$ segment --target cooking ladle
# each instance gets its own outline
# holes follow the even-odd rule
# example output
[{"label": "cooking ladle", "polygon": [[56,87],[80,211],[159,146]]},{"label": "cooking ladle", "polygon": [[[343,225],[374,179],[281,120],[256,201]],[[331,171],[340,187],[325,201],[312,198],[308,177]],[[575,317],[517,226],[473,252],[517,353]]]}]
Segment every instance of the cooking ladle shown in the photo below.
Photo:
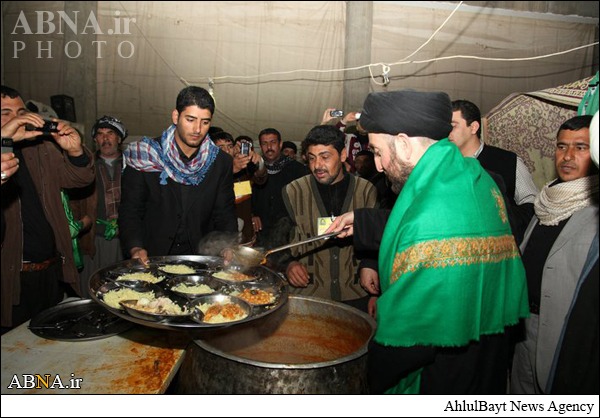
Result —
[{"label": "cooking ladle", "polygon": [[320,235],[308,239],[293,243],[288,244],[271,249],[265,252],[261,252],[256,249],[241,245],[236,246],[233,250],[233,258],[237,263],[246,267],[250,267],[257,266],[264,263],[269,255],[289,248],[301,245],[320,240],[326,239],[337,236],[337,235],[346,230],[346,228],[339,231]]}]

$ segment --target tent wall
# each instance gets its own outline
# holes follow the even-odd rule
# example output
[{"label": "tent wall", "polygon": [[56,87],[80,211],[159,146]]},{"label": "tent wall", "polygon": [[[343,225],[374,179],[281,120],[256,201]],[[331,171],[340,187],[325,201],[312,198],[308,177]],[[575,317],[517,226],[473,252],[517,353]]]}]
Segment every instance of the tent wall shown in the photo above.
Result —
[{"label": "tent wall", "polygon": [[[424,45],[455,9],[458,3],[430,2],[135,2],[2,2],[2,82],[21,91],[24,97],[48,103],[50,95],[65,94],[75,97],[77,113],[88,132],[95,118],[108,113],[124,120],[132,137],[159,135],[169,123],[177,92],[187,84],[212,87],[218,108],[213,123],[235,135],[246,134],[255,138],[261,129],[272,126],[280,130],[286,140],[301,141],[312,126],[319,123],[327,106],[357,111],[368,92],[406,88],[446,91],[452,98],[473,100],[484,114],[512,92],[534,91],[591,76],[595,46],[540,60],[516,61],[487,61],[469,58],[439,59],[464,54],[489,58],[523,58],[554,53],[592,43],[597,39],[597,18],[519,12],[462,5],[428,44]],[[71,17],[80,12],[76,33],[63,23],[62,34],[40,23],[40,11],[53,13],[58,28],[58,10]],[[340,71],[344,68],[364,66],[372,62],[389,65],[389,84],[383,85],[383,64],[368,68]],[[90,26],[84,31],[91,11],[97,17],[100,34]],[[33,33],[23,33],[23,15]]]}]

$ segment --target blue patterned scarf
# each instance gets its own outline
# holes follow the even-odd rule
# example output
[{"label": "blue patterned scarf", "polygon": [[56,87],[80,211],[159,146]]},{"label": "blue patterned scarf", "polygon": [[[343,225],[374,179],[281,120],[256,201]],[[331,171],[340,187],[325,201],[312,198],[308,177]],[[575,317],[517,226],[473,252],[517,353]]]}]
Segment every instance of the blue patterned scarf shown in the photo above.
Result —
[{"label": "blue patterned scarf", "polygon": [[196,157],[188,163],[184,163],[180,158],[174,137],[176,125],[174,124],[163,132],[160,142],[146,136],[140,141],[129,144],[123,155],[126,164],[138,171],[147,172],[160,172],[160,185],[167,185],[167,177],[178,183],[186,185],[197,185],[201,182],[213,163],[220,149],[213,142],[208,135],[202,143]]}]

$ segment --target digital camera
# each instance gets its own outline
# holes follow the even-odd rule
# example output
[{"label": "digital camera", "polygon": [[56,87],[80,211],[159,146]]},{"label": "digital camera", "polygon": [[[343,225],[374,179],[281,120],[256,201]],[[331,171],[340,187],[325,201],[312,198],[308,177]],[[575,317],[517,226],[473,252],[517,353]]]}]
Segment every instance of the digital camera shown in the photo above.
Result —
[{"label": "digital camera", "polygon": [[342,117],[343,115],[343,110],[333,110],[330,112],[330,116],[333,117]]},{"label": "digital camera", "polygon": [[240,147],[240,153],[243,155],[249,155],[250,150],[251,148],[251,144],[247,142],[241,142]]},{"label": "digital camera", "polygon": [[8,153],[13,152],[13,142],[12,138],[8,138],[2,137],[1,140],[2,141],[1,146],[1,152],[4,153]]},{"label": "digital camera", "polygon": [[25,127],[27,131],[39,131],[45,133],[59,132],[58,131],[58,122],[50,121],[45,119],[43,127],[37,127],[33,125],[27,123]]}]

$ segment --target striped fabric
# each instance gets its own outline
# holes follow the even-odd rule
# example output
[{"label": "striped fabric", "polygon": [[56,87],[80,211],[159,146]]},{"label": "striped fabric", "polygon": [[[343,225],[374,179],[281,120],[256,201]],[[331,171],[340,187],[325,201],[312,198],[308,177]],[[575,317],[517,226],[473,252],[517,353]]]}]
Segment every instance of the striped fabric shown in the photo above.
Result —
[{"label": "striped fabric", "polygon": [[[324,298],[339,301],[351,300],[363,297],[367,294],[360,284],[358,272],[358,261],[355,256],[351,238],[319,241],[294,247],[290,249],[292,256],[305,265],[314,282],[305,288],[291,288],[290,293]],[[287,211],[294,222],[290,242],[294,243],[318,235],[318,218],[331,215],[326,210],[314,176],[310,174],[293,181],[284,188],[282,192]],[[367,180],[347,174],[350,180],[341,211],[343,213],[360,208],[375,208],[377,196],[375,187]]]},{"label": "striped fabric", "polygon": [[201,145],[197,156],[187,164],[180,159],[174,136],[176,125],[174,124],[163,132],[160,142],[145,136],[141,141],[130,144],[124,152],[123,157],[126,164],[138,171],[147,172],[161,172],[160,179],[160,185],[167,185],[167,177],[178,183],[186,185],[197,185],[201,183],[217,156],[219,149],[207,135]]}]

